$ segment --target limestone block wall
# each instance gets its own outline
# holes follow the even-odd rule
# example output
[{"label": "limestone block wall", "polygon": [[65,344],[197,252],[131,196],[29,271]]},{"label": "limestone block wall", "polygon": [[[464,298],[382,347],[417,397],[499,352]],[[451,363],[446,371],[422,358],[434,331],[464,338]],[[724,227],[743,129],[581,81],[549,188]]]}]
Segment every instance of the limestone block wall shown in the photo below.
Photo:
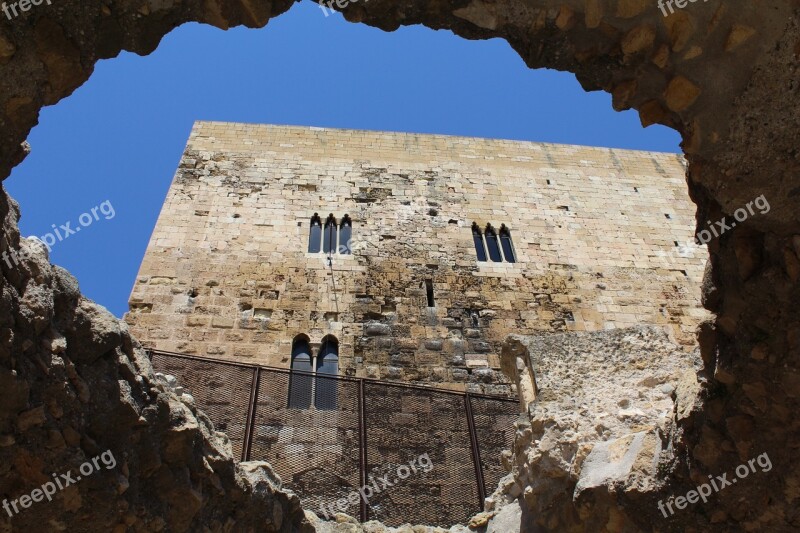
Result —
[{"label": "limestone block wall", "polygon": [[[194,127],[133,287],[127,321],[145,346],[224,359],[243,359],[288,368],[293,338],[305,333],[315,348],[329,334],[339,339],[340,373],[494,392],[508,391],[507,381],[499,371],[499,345],[509,333],[608,330],[640,324],[661,326],[679,345],[693,346],[695,325],[707,314],[699,306],[699,288],[706,260],[700,247],[686,244],[693,238],[694,208],[686,195],[683,158],[675,154],[443,136],[245,124],[198,122]],[[329,266],[325,254],[308,254],[309,223],[315,212],[322,218],[349,216],[353,223],[353,255],[335,254]],[[510,227],[517,263],[477,261],[471,226]],[[429,306],[426,279],[433,288],[433,306]]]}]

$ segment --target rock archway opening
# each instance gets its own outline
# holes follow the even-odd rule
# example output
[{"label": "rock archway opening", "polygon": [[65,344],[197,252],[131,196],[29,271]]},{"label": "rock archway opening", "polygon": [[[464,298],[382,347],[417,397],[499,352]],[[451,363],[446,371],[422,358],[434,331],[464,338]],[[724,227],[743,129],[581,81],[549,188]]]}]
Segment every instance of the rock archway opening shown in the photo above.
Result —
[{"label": "rock archway opening", "polygon": [[[637,108],[644,123],[666,124],[682,133],[689,192],[698,209],[698,230],[708,221],[726,220],[731,230],[709,243],[710,258],[701,293],[703,305],[717,315],[698,328],[703,366],[676,391],[676,408],[658,443],[636,443],[639,448],[667,453],[669,468],[622,479],[625,490],[611,490],[608,478],[581,485],[580,498],[572,500],[538,482],[535,489],[522,474],[518,494],[539,528],[558,530],[588,521],[648,531],[661,513],[656,503],[697,486],[711,475],[733,470],[760,454],[769,454],[772,473],[720,490],[714,500],[667,517],[678,528],[795,528],[792,494],[782,489],[796,485],[798,470],[787,450],[798,434],[790,418],[797,406],[798,288],[800,246],[794,182],[797,128],[794,70],[798,32],[793,6],[699,3],[665,17],[647,2],[542,2],[530,5],[479,2],[398,4],[382,0],[342,7],[346,19],[390,30],[409,23],[449,29],[468,39],[498,37],[508,40],[530,67],[549,67],[574,72],[585,89],[603,89],[613,94],[615,108]],[[195,423],[190,409],[174,403],[165,386],[158,385],[126,329],[81,298],[70,275],[29,256],[22,270],[4,269],[4,313],[11,318],[3,327],[3,376],[10,392],[3,418],[8,465],[16,465],[8,479],[8,493],[33,483],[46,468],[70,463],[67,444],[87,454],[113,444],[130,455],[114,495],[100,500],[83,493],[63,503],[72,513],[91,500],[93,513],[106,524],[158,523],[181,531],[201,522],[219,530],[235,516],[242,523],[268,522],[274,530],[303,524],[295,501],[271,490],[237,492],[231,459],[207,447],[216,438]],[[57,103],[87,79],[96,61],[127,50],[150,54],[165,33],[185,21],[196,20],[224,28],[242,24],[256,28],[290,7],[290,3],[238,2],[84,5],[68,1],[0,27],[0,122],[0,169],[4,176],[25,157],[24,141],[42,106]],[[20,249],[15,204],[4,201],[4,248]],[[770,210],[735,227],[729,218],[762,196],[769,201]],[[537,447],[517,449],[519,473],[536,462]],[[187,422],[177,426],[152,415],[160,409]],[[264,516],[263,499],[272,499],[283,511]],[[49,438],[52,457],[33,454]],[[51,385],[68,383],[77,392],[60,394]],[[53,520],[68,525],[71,515],[52,512]],[[112,502],[125,502],[124,511],[112,510]],[[150,484],[171,490],[145,490]]]}]

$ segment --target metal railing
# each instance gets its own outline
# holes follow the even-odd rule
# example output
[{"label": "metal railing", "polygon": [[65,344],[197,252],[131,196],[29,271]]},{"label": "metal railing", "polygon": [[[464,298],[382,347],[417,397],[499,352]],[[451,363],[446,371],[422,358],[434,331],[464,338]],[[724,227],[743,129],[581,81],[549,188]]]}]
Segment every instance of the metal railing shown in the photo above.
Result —
[{"label": "metal railing", "polygon": [[[346,513],[365,521],[374,519],[392,527],[408,522],[445,526],[461,523],[482,510],[485,496],[492,493],[505,473],[500,461],[502,451],[512,448],[519,403],[515,399],[362,378],[316,374],[151,350],[150,355],[155,371],[174,375],[218,429],[228,435],[235,455],[245,461],[262,460],[270,463],[288,488],[301,496],[304,507],[321,514],[320,509]],[[342,503],[353,492],[426,454],[433,466],[428,472],[416,472],[383,491],[376,491],[371,497]],[[298,400],[311,383],[310,399]]]}]

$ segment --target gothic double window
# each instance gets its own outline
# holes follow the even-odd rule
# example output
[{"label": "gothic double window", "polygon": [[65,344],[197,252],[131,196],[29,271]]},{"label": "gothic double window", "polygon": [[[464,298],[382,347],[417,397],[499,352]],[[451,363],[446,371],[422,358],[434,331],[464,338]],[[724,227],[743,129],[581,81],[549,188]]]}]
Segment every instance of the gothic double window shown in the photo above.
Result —
[{"label": "gothic double window", "polygon": [[318,214],[314,213],[310,222],[308,253],[318,253],[321,251],[326,254],[341,254],[348,255],[352,253],[351,243],[352,239],[352,222],[349,216],[345,214],[339,223],[332,213],[327,218],[323,223]]},{"label": "gothic double window", "polygon": [[473,240],[478,261],[485,262],[489,259],[493,262],[501,262],[516,263],[516,257],[511,236],[510,230],[502,223],[499,232],[490,224],[487,224],[483,232],[476,222],[473,222],[472,227]]},{"label": "gothic double window", "polygon": [[319,410],[333,410],[338,407],[338,340],[332,336],[325,337],[321,344],[318,355],[314,356],[308,338],[304,335],[298,335],[293,342],[292,348],[291,371],[289,377],[288,407],[298,409],[309,409],[312,405]]}]

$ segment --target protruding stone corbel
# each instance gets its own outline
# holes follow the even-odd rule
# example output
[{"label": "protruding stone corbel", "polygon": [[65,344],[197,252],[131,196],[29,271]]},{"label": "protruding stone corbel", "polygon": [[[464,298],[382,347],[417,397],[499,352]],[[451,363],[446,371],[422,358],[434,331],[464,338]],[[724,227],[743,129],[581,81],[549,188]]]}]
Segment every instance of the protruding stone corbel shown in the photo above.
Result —
[{"label": "protruding stone corbel", "polygon": [[530,354],[527,348],[520,340],[510,336],[503,345],[500,356],[501,362],[501,368],[504,374],[511,380],[516,383],[520,404],[521,412],[527,413],[530,405],[535,401],[538,394],[538,390],[536,382],[536,378],[531,359]]}]

